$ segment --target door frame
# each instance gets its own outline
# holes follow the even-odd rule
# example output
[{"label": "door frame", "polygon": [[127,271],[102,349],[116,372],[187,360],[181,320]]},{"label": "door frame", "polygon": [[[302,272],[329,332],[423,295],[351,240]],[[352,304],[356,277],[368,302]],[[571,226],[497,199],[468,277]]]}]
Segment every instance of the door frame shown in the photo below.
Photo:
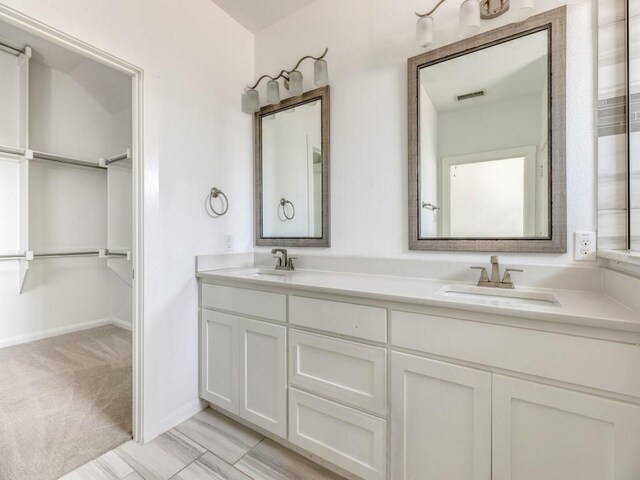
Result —
[{"label": "door frame", "polygon": [[133,269],[132,302],[133,306],[132,325],[132,378],[133,382],[132,409],[132,431],[134,440],[140,443],[144,442],[143,433],[144,409],[144,359],[143,355],[144,317],[144,299],[143,295],[144,277],[144,192],[144,134],[143,110],[144,102],[144,73],[143,69],[78,39],[64,33],[4,5],[0,4],[0,20],[19,28],[128,75],[132,78],[132,143],[131,147],[133,175],[132,196],[133,224],[133,248],[132,255]]}]

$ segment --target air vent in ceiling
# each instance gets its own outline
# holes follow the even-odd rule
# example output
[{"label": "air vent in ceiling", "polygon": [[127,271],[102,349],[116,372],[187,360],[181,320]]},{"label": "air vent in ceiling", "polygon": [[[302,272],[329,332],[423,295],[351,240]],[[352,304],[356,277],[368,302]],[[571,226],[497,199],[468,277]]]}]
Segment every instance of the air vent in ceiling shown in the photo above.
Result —
[{"label": "air vent in ceiling", "polygon": [[457,96],[457,100],[460,101],[468,100],[468,99],[485,96],[486,95],[486,91],[485,90],[481,90],[481,91],[474,92]]}]

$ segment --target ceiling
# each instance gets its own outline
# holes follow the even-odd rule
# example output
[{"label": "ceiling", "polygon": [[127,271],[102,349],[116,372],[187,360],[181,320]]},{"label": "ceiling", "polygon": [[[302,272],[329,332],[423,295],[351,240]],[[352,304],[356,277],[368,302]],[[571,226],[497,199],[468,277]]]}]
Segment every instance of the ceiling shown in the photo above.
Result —
[{"label": "ceiling", "polygon": [[316,0],[211,0],[227,13],[251,32],[255,33],[275,23],[314,2]]},{"label": "ceiling", "polygon": [[78,54],[38,36],[22,30],[12,25],[0,21],[0,41],[9,45],[21,49],[28,45],[32,48],[31,62],[42,64],[61,72],[67,75],[90,95],[107,111],[112,114],[117,113],[128,107],[131,101],[131,78],[125,74]]},{"label": "ceiling", "polygon": [[[440,112],[479,105],[512,98],[516,98],[536,93],[542,92],[547,80],[547,31],[530,35],[424,68],[420,72],[420,79],[436,110]],[[457,96],[482,90],[486,91],[486,96],[460,102],[456,100]]]}]

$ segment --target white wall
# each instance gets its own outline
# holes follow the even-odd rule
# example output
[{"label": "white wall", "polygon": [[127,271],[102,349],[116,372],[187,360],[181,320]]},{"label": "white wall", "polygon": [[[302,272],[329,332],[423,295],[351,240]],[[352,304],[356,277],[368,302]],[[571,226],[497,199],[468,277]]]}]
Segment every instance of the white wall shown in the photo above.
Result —
[{"label": "white wall", "polygon": [[98,158],[110,155],[112,120],[111,115],[100,106],[97,101],[70,76],[64,73],[37,62],[30,62],[29,97],[29,149],[97,162]]},{"label": "white wall", "polygon": [[[256,35],[256,75],[274,72],[287,68],[303,55],[320,53],[325,46],[330,47],[327,58],[332,91],[331,137],[332,249],[318,251],[319,254],[349,254],[371,256],[408,256],[424,258],[457,259],[465,262],[487,259],[486,255],[477,254],[408,252],[407,201],[407,58],[421,53],[415,46],[415,11],[425,11],[424,1],[399,2],[395,0],[318,0],[312,4]],[[567,127],[568,231],[595,229],[594,80],[594,28],[595,0],[583,0],[568,10],[567,93]],[[435,15],[437,44],[433,48],[457,41],[458,2],[445,2]],[[523,263],[572,263],[572,251],[565,255],[504,255],[509,261]],[[539,12],[565,4],[566,0],[549,0],[535,3]],[[508,23],[506,16],[482,23],[483,32]],[[308,64],[303,71],[306,82],[305,88],[311,88],[313,73]],[[375,209],[369,200],[375,198]]]},{"label": "white wall", "polygon": [[[233,234],[235,250],[246,250],[251,247],[252,189],[251,162],[251,117],[240,111],[240,96],[243,86],[253,79],[253,36],[208,0],[191,0],[187,2],[114,0],[107,2],[82,2],[67,0],[3,0],[6,5],[144,69],[144,217],[145,225],[144,346],[143,350],[145,399],[144,438],[148,440],[188,417],[198,408],[198,305],[197,284],[194,274],[194,256],[203,253],[222,252],[224,233]],[[204,198],[213,185],[221,187],[230,198],[229,214],[214,221],[204,212]]]}]

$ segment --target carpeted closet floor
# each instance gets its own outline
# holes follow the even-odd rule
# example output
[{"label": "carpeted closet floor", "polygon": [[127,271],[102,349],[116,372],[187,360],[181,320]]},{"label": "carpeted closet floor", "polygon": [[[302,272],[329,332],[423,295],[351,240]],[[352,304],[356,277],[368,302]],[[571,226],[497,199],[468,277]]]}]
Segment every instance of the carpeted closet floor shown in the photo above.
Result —
[{"label": "carpeted closet floor", "polygon": [[131,361],[132,357],[131,332],[114,326],[105,326],[16,346],[0,349],[0,480],[54,480],[119,445],[131,438],[132,399]]}]

